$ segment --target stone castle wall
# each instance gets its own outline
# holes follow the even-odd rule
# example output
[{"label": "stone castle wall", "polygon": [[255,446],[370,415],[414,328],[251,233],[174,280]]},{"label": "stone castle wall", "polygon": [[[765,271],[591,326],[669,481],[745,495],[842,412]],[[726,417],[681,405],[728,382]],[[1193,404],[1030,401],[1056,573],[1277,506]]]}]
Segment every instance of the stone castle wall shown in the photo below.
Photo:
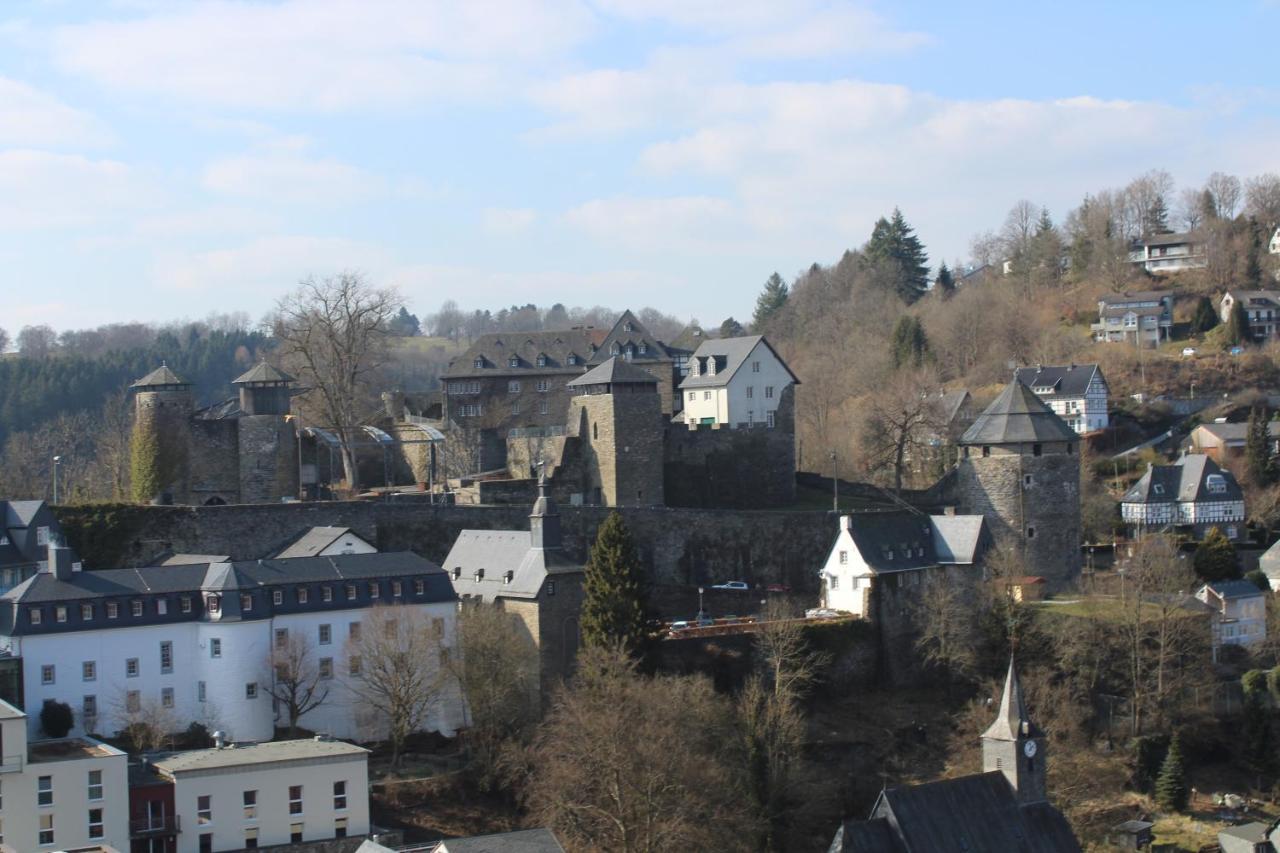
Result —
[{"label": "stone castle wall", "polygon": [[659,396],[650,389],[636,391],[624,386],[612,394],[585,394],[574,397],[570,405],[568,435],[555,478],[570,491],[582,494],[585,503],[600,502],[610,506],[640,506],[660,504],[663,500],[663,423]]},{"label": "stone castle wall", "polygon": [[244,415],[235,420],[238,425],[238,449],[239,499],[241,503],[275,503],[286,497],[297,497],[299,487],[298,483],[299,455],[294,425],[278,414]]},{"label": "stone castle wall", "polygon": [[235,420],[209,420],[197,419],[190,422],[190,443],[189,456],[191,489],[189,502],[200,506],[212,499],[226,503],[235,503],[239,500],[240,479],[239,438]]},{"label": "stone castle wall", "polygon": [[137,425],[149,424],[155,431],[161,471],[169,474],[167,483],[162,484],[161,492],[174,502],[187,502],[190,488],[189,446],[190,442],[189,421],[193,408],[192,397],[188,388],[166,388],[161,390],[139,390],[135,397],[135,421]]}]

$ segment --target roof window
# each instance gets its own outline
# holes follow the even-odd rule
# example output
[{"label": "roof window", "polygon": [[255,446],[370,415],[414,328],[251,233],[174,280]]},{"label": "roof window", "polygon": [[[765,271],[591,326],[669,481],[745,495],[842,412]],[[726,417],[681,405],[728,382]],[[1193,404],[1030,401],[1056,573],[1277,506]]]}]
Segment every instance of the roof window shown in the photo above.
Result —
[{"label": "roof window", "polygon": [[473,577],[475,582],[478,583],[482,581],[484,577],[484,571],[486,571],[482,568],[476,570]]},{"label": "roof window", "polygon": [[1225,493],[1227,488],[1226,478],[1221,474],[1215,473],[1209,474],[1206,478],[1206,485],[1210,493]]},{"label": "roof window", "polygon": [[512,583],[514,574],[513,570],[507,570],[504,574],[504,584],[508,585]]},{"label": "roof window", "polygon": [[474,359],[473,366],[478,369],[483,368],[484,364],[484,360],[481,356]]},{"label": "roof window", "polygon": [[513,368],[518,367],[520,362],[519,357],[514,355],[509,358],[509,366]]},{"label": "roof window", "polygon": [[538,354],[536,361],[538,367],[547,367],[547,356],[544,354]]}]

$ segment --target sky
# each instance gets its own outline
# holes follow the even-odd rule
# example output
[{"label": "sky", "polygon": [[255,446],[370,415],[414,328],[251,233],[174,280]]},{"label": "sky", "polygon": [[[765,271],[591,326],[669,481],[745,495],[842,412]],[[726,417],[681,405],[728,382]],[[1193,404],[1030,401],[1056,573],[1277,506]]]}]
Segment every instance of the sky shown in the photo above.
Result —
[{"label": "sky", "polygon": [[1245,176],[1280,170],[1280,85],[1267,70],[1280,20],[1278,0],[1203,2],[827,2],[823,0],[280,0],[273,2],[154,0],[4,0],[0,5],[0,328],[46,323],[60,330],[136,320],[163,321],[241,310],[256,319],[302,278],[357,269],[375,284],[396,286],[420,316],[451,298],[465,308],[496,309],[516,303],[652,307],[714,325],[729,315],[746,320],[764,280],[776,269],[789,279],[814,262],[831,263],[866,240],[876,219],[899,206],[926,245],[932,264],[965,260],[972,235],[998,226],[1019,198],[1047,207],[1058,221],[1088,192],[1118,186],[1150,168],[1168,169],[1180,186],[1199,186],[1213,170]]}]

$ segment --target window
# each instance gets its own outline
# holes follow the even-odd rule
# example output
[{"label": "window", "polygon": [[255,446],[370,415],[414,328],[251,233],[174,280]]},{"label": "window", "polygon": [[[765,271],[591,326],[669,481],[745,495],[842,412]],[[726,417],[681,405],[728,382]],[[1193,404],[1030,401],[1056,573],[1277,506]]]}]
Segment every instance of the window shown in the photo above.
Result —
[{"label": "window", "polygon": [[576,354],[570,354],[567,359],[568,365],[574,365],[578,364],[578,358]]},{"label": "window", "polygon": [[537,380],[536,390],[539,392],[544,392],[544,393],[549,391],[549,380]]},{"label": "window", "polygon": [[197,682],[197,698],[199,702],[204,703],[206,700],[206,682],[202,680]]},{"label": "window", "polygon": [[301,843],[303,839],[303,823],[295,823],[290,825],[290,839],[291,843]]},{"label": "window", "polygon": [[361,673],[361,658],[357,655],[353,655],[349,657],[348,666],[348,671],[351,676],[359,676]]},{"label": "window", "polygon": [[511,356],[508,361],[509,367],[515,368],[520,366],[520,359],[516,356]]},{"label": "window", "polygon": [[1226,493],[1226,482],[1225,477],[1221,474],[1209,474],[1206,478],[1206,485],[1210,493]]},{"label": "window", "polygon": [[767,428],[773,429],[775,425],[775,411],[766,411],[766,422]]},{"label": "window", "polygon": [[553,580],[547,580],[545,583],[546,594],[549,596],[554,596],[556,593],[556,582]]},{"label": "window", "polygon": [[748,399],[752,399],[754,390],[753,386],[746,386],[746,396]]},{"label": "window", "polygon": [[342,780],[333,782],[334,802],[334,810],[345,810],[347,807],[346,782]]},{"label": "window", "polygon": [[519,393],[521,389],[521,383],[517,380],[512,380],[508,382],[508,393]]},{"label": "window", "polygon": [[848,552],[845,550],[841,550],[839,553],[839,563],[842,565],[848,565]]},{"label": "window", "polygon": [[991,450],[990,446],[983,446],[981,455],[985,458],[991,456]]},{"label": "window", "polygon": [[38,793],[38,805],[42,807],[53,806],[53,797],[52,776],[40,776],[38,779],[37,789]]},{"label": "window", "polygon": [[484,364],[484,358],[476,358],[473,362],[473,367],[477,369],[483,368]]},{"label": "window", "polygon": [[160,642],[160,664],[162,673],[171,673],[173,669],[173,651],[172,642],[168,641]]},{"label": "window", "polygon": [[539,400],[539,413],[544,415],[549,413],[549,402],[545,399]]},{"label": "window", "polygon": [[688,391],[688,401],[696,401],[696,391]]},{"label": "window", "polygon": [[547,358],[545,354],[538,354],[536,361],[538,367],[547,367]]},{"label": "window", "polygon": [[593,423],[592,428],[592,436],[593,440],[598,440],[598,423]]},{"label": "window", "polygon": [[335,838],[345,838],[347,834],[348,819],[345,817],[336,817],[334,824],[334,832]]},{"label": "window", "polygon": [[41,526],[37,528],[37,546],[47,546],[49,543],[49,527],[45,526]]},{"label": "window", "polygon": [[213,845],[213,838],[212,834],[207,833],[199,835],[199,853],[212,853]]},{"label": "window", "polygon": [[222,652],[221,642],[220,638],[210,638],[210,654],[211,658],[221,658]]},{"label": "window", "polygon": [[187,614],[192,613],[192,600],[190,596],[182,596],[180,599],[180,609],[182,613]]},{"label": "window", "polygon": [[51,685],[55,683],[55,665],[41,665],[41,683],[45,685]]},{"label": "window", "polygon": [[247,790],[243,792],[243,815],[245,820],[255,820],[257,817],[257,790]]},{"label": "window", "polygon": [[289,786],[289,814],[294,815],[303,814],[302,792],[304,788],[300,785]]},{"label": "window", "polygon": [[244,849],[258,849],[258,837],[259,829],[256,827],[247,827],[244,831]]},{"label": "window", "polygon": [[345,593],[347,600],[354,600],[357,596],[357,588],[355,584],[347,584],[345,587]]},{"label": "window", "polygon": [[163,708],[174,708],[174,689],[171,687],[164,687],[161,691],[161,704]]},{"label": "window", "polygon": [[393,581],[391,587],[392,585],[392,597],[399,598],[402,594],[402,585],[400,581]]},{"label": "window", "polygon": [[88,810],[88,837],[92,839],[100,839],[104,837],[103,813],[103,809],[98,808]]},{"label": "window", "polygon": [[95,801],[103,799],[103,774],[102,770],[90,770],[88,773],[88,800]]},{"label": "window", "polygon": [[220,613],[220,599],[217,595],[212,595],[207,598],[206,604],[206,608],[209,613],[214,614]]},{"label": "window", "polygon": [[82,715],[85,720],[85,727],[91,730],[92,722],[97,717],[97,710],[96,695],[84,695],[82,702]]},{"label": "window", "polygon": [[839,589],[839,577],[833,575],[828,577],[828,583],[829,589],[834,590]]},{"label": "window", "polygon": [[331,587],[327,586],[323,586],[321,589],[322,597],[322,602],[332,602],[333,598],[333,591]]},{"label": "window", "polygon": [[516,401],[511,404],[511,415],[519,415],[521,412],[521,406],[519,400]]},{"label": "window", "polygon": [[118,618],[119,606],[117,602],[106,602],[106,614],[108,619],[114,619]]},{"label": "window", "polygon": [[31,607],[28,612],[30,623],[33,625],[40,625],[42,621],[42,613],[40,609],[36,607]]},{"label": "window", "polygon": [[211,795],[199,795],[197,799],[197,823],[200,825],[206,825],[212,822],[212,810]]},{"label": "window", "polygon": [[66,606],[57,606],[55,609],[55,621],[58,623],[67,623],[68,611]]},{"label": "window", "polygon": [[140,692],[136,690],[132,690],[126,692],[126,711],[130,713],[136,713],[141,710]]},{"label": "window", "polygon": [[251,594],[241,594],[240,599],[240,603],[242,612],[247,612],[252,610],[253,604],[253,598]]},{"label": "window", "polygon": [[309,599],[309,591],[306,587],[297,588],[296,594],[298,603],[301,604],[307,604]]},{"label": "window", "polygon": [[483,581],[485,569],[481,568],[476,570],[473,575],[473,579],[475,583],[479,583]]},{"label": "window", "polygon": [[82,604],[80,610],[82,621],[89,621],[93,619],[93,606],[90,604]]},{"label": "window", "polygon": [[322,624],[318,626],[318,633],[319,643],[322,645],[331,644],[332,634],[331,625],[327,624]]},{"label": "window", "polygon": [[276,649],[283,649],[287,647],[288,643],[288,628],[276,628],[274,631],[274,641]]},{"label": "window", "polygon": [[349,639],[352,642],[358,642],[361,637],[361,622],[353,622],[348,625]]},{"label": "window", "polygon": [[54,844],[53,814],[41,814],[39,818],[38,843],[41,845],[50,845]]},{"label": "window", "polygon": [[272,590],[272,599],[273,605],[278,606],[283,605],[283,590]]},{"label": "window", "polygon": [[436,617],[431,619],[432,636],[436,639],[442,639],[444,636],[444,619]]},{"label": "window", "polygon": [[707,390],[703,392],[704,396],[704,398],[703,396],[704,401],[712,399],[711,398],[711,391]]},{"label": "window", "polygon": [[419,596],[425,594],[425,581],[420,579],[414,581],[414,595]]},{"label": "window", "polygon": [[369,584],[369,595],[371,599],[378,599],[380,596],[380,583],[377,581],[371,581]]},{"label": "window", "polygon": [[1042,455],[1043,449],[1043,445],[1036,443],[1038,444],[1033,444],[1033,456],[1038,457]]},{"label": "window", "polygon": [[1028,539],[1034,538],[1035,534],[1035,529],[1032,525],[1027,528],[1027,535],[1026,533]]},{"label": "window", "polygon": [[752,361],[752,373],[760,373],[760,361]]},{"label": "window", "polygon": [[333,670],[333,662],[332,658],[327,657],[319,659],[319,678],[327,680],[332,678]]},{"label": "window", "polygon": [[774,397],[774,386],[765,386],[765,396],[768,400]]},{"label": "window", "polygon": [[1033,476],[1030,474],[1025,474],[1023,477],[1023,484],[1025,487],[1029,487],[1033,485]]},{"label": "window", "polygon": [[254,682],[246,683],[245,690],[245,696],[246,700],[256,700],[258,693],[258,685]]},{"label": "window", "polygon": [[131,603],[131,610],[132,616],[137,617],[143,616],[144,610],[144,603],[140,600],[133,600]]}]

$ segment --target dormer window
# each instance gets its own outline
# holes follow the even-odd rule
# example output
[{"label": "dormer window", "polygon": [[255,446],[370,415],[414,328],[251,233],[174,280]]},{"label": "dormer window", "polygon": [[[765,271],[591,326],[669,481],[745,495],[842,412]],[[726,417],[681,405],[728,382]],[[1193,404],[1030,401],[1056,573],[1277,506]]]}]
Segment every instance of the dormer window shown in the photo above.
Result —
[{"label": "dormer window", "polygon": [[1164,486],[1158,483],[1153,485],[1152,489],[1154,494],[1159,495],[1164,495]]},{"label": "dormer window", "polygon": [[479,583],[483,580],[484,576],[484,569],[482,568],[476,570],[473,577],[474,578],[474,582]]},{"label": "dormer window", "polygon": [[452,579],[456,581],[460,579],[461,571],[461,567],[455,567],[452,572]]},{"label": "dormer window", "polygon": [[624,331],[629,332],[634,331],[634,326],[630,321],[624,322]]},{"label": "dormer window", "polygon": [[620,347],[618,343],[614,342],[611,347],[611,355],[618,355],[620,352]]},{"label": "dormer window", "polygon": [[504,584],[508,585],[512,582],[514,574],[513,570],[509,570],[504,573]]},{"label": "dormer window", "polygon": [[547,366],[547,356],[544,354],[539,354],[536,360],[537,366],[541,368]]},{"label": "dormer window", "polygon": [[574,354],[570,354],[567,359],[567,363],[570,365],[578,365],[578,357]]},{"label": "dormer window", "polygon": [[1209,474],[1206,478],[1206,485],[1209,492],[1217,494],[1225,493],[1227,484],[1224,476],[1220,474]]},{"label": "dormer window", "polygon": [[484,364],[484,359],[478,356],[473,363],[474,368],[478,369],[483,368]]},{"label": "dormer window", "polygon": [[639,354],[647,354],[647,343],[643,341],[639,345]]},{"label": "dormer window", "polygon": [[509,359],[508,363],[510,367],[514,368],[519,367],[520,362],[518,356],[513,355]]},{"label": "dormer window", "polygon": [[713,376],[717,374],[717,357],[713,356],[707,359],[707,374]]},{"label": "dormer window", "polygon": [[216,595],[209,595],[206,600],[206,609],[208,613],[215,614],[220,613],[220,598]]}]

